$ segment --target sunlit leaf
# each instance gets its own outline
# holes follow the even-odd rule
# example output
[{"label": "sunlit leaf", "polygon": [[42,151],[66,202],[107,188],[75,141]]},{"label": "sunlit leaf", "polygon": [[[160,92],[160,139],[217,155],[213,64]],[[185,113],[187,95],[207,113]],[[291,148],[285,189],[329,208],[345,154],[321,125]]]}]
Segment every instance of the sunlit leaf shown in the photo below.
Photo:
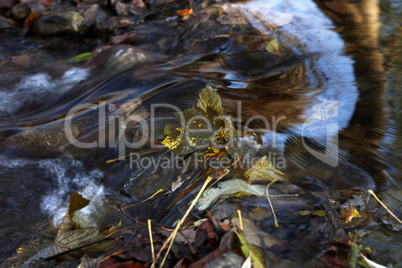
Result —
[{"label": "sunlit leaf", "polygon": [[299,214],[303,216],[306,216],[311,214],[312,213],[308,210],[301,210],[303,211],[299,211]]},{"label": "sunlit leaf", "polygon": [[226,142],[225,138],[229,130],[231,136],[234,136],[234,129],[231,125],[230,118],[225,120],[223,117],[223,107],[219,95],[208,85],[200,94],[200,99],[197,106],[194,106],[174,115],[181,126],[174,129],[169,127],[165,129],[168,134],[162,143],[176,154],[179,155],[186,155],[198,151],[202,151],[205,153],[209,153],[208,148],[214,147],[219,149],[223,148]]},{"label": "sunlit leaf", "polygon": [[193,9],[189,8],[191,9],[180,10],[176,12],[185,20],[189,18],[189,16],[193,14]]},{"label": "sunlit leaf", "polygon": [[76,63],[89,60],[94,54],[94,52],[87,52],[80,54],[74,57],[69,59],[68,62],[72,63]]},{"label": "sunlit leaf", "polygon": [[279,53],[279,42],[277,38],[276,38],[272,40],[266,45],[266,47],[265,48],[267,52],[272,53],[280,54]]},{"label": "sunlit leaf", "polygon": [[207,85],[202,91],[199,95],[200,99],[198,101],[197,106],[204,110],[206,113],[208,105],[210,107],[217,112],[218,115],[222,116],[223,114],[223,108],[220,96],[217,93],[211,86]]},{"label": "sunlit leaf", "polygon": [[350,206],[350,209],[345,211],[344,213],[339,216],[339,218],[344,219],[345,217],[345,223],[347,224],[352,222],[353,218],[361,218],[361,216],[359,212],[352,206]]},{"label": "sunlit leaf", "polygon": [[249,180],[247,181],[251,183],[255,181],[280,181],[287,180],[287,178],[285,174],[278,170],[274,168],[272,162],[268,160],[266,156],[264,156],[259,160],[248,170],[243,174]]}]

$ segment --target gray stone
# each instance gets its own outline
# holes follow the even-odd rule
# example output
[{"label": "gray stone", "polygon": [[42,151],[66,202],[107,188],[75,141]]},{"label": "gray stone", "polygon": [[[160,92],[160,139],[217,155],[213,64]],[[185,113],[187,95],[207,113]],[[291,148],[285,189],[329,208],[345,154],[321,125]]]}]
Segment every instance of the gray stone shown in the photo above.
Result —
[{"label": "gray stone", "polygon": [[74,11],[69,11],[65,12],[57,12],[42,16],[36,20],[33,28],[34,32],[36,32],[45,35],[72,34],[78,34],[83,28],[83,19],[80,14]]},{"label": "gray stone", "polygon": [[27,5],[23,3],[20,3],[16,5],[12,8],[12,15],[15,20],[23,20],[28,17],[29,13],[30,13],[30,9]]}]

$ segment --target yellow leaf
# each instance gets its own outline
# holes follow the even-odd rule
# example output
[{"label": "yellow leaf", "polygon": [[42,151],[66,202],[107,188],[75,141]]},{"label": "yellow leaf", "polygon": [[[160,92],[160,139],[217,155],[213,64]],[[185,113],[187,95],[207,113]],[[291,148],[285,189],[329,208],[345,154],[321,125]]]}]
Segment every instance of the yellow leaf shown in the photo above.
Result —
[{"label": "yellow leaf", "polygon": [[317,210],[319,211],[315,211],[310,214],[314,216],[319,216],[323,217],[327,216],[327,212],[323,210]]},{"label": "yellow leaf", "polygon": [[190,9],[180,10],[176,12],[185,20],[189,18],[189,16],[193,14],[193,10],[191,7]]},{"label": "yellow leaf", "polygon": [[259,160],[248,170],[244,173],[244,177],[248,178],[248,182],[251,183],[255,181],[280,181],[287,180],[287,178],[285,174],[278,170],[274,168],[273,164],[268,160],[266,156],[264,156]]},{"label": "yellow leaf", "polygon": [[359,212],[352,206],[350,206],[349,210],[345,211],[346,212],[342,214],[338,217],[342,219],[345,218],[346,218],[345,221],[346,224],[350,224],[354,217],[355,218],[361,218],[361,216]]}]

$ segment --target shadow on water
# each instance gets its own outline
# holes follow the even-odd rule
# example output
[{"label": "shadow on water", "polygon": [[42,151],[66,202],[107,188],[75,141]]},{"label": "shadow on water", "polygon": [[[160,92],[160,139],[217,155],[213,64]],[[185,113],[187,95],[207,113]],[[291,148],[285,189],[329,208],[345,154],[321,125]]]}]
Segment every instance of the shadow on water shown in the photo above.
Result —
[{"label": "shadow on water", "polygon": [[[381,150],[392,151],[383,141],[387,124],[384,104],[385,74],[381,47],[378,43],[380,11],[378,1],[372,0],[349,4],[345,1],[338,5],[331,1],[318,0],[299,3],[288,1],[252,1],[240,4],[222,4],[223,12],[216,12],[213,8],[202,11],[178,29],[162,52],[139,50],[132,53],[137,56],[143,53],[145,60],[141,62],[134,61],[135,66],[116,75],[106,67],[83,68],[76,67],[53,77],[40,70],[26,74],[12,88],[2,91],[0,129],[3,140],[0,144],[2,189],[0,193],[0,213],[8,216],[0,221],[0,228],[6,228],[10,225],[25,225],[52,217],[56,223],[63,214],[69,194],[74,190],[82,191],[87,197],[97,197],[99,207],[106,196],[117,195],[121,188],[135,188],[131,194],[136,202],[143,200],[161,188],[167,191],[178,178],[178,170],[145,173],[137,166],[133,167],[126,155],[130,153],[157,158],[167,154],[162,142],[166,123],[175,123],[174,109],[165,107],[154,109],[155,105],[169,104],[183,110],[196,104],[200,91],[208,84],[215,88],[222,99],[226,115],[231,115],[236,128],[244,130],[253,129],[261,135],[261,140],[278,159],[283,158],[286,163],[282,169],[303,197],[298,199],[278,200],[280,231],[267,221],[260,222],[263,231],[279,233],[277,238],[288,242],[288,249],[273,250],[286,258],[293,254],[302,260],[310,258],[309,248],[302,249],[294,243],[304,240],[310,246],[316,242],[318,234],[329,238],[328,233],[310,234],[307,219],[294,216],[295,208],[300,210],[317,206],[323,199],[340,197],[345,189],[388,189],[395,182],[389,181],[384,170],[397,168],[388,164]],[[184,211],[200,181],[187,181],[183,191],[161,198],[161,205],[133,211],[141,218],[154,217],[166,224],[173,224]],[[240,209],[249,213],[255,206],[269,209],[268,204],[251,197],[237,197],[227,200],[219,200],[212,210],[221,215]],[[326,151],[330,159],[336,157],[339,164],[335,167],[316,159],[307,148],[322,152]],[[97,142],[93,148],[84,149],[73,145],[66,135],[66,122],[71,122],[71,135],[77,140],[86,144]],[[142,119],[130,121],[123,136],[119,135],[118,117],[125,119],[130,115]],[[139,142],[146,136],[141,148],[129,148],[125,142],[116,143],[116,139]],[[278,39],[280,45],[275,51],[267,52],[267,42]],[[78,105],[83,106],[69,119],[65,116]],[[206,171],[194,170],[187,178],[196,177]],[[124,161],[105,162],[121,156]],[[306,124],[309,119],[318,116],[319,120]],[[140,122],[145,122],[151,128],[143,129]],[[123,187],[127,178],[131,178],[130,184]],[[336,129],[327,128],[336,123]],[[283,191],[280,186],[273,191]],[[19,246],[20,239],[12,248]],[[121,197],[124,202],[133,202]],[[234,178],[239,174],[229,174]]]}]

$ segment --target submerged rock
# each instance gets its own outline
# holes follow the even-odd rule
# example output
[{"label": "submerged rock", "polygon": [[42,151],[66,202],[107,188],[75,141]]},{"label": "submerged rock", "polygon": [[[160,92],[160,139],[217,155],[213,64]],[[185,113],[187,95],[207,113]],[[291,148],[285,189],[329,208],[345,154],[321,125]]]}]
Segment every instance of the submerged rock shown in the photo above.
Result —
[{"label": "submerged rock", "polygon": [[74,11],[69,11],[65,12],[63,11],[61,12],[57,12],[48,14],[43,16],[36,20],[33,27],[33,31],[40,34],[47,35],[72,34],[77,34],[81,32],[83,27],[83,20],[82,16],[78,13]]},{"label": "submerged rock", "polygon": [[142,64],[161,61],[167,58],[164,55],[150,52],[144,50],[138,49],[128,45],[119,45],[115,46],[107,46],[101,47],[96,50],[96,54],[93,56],[89,62],[89,65],[99,71],[105,74],[108,74],[109,77],[115,75],[132,67]]},{"label": "submerged rock", "polygon": [[16,5],[12,8],[12,15],[15,20],[23,20],[28,17],[28,16],[30,12],[30,8],[24,3],[20,3]]},{"label": "submerged rock", "polygon": [[0,30],[16,28],[17,26],[15,22],[11,19],[6,18],[0,15]]},{"label": "submerged rock", "polygon": [[102,20],[102,18],[107,16],[107,12],[101,8],[100,7],[98,4],[94,4],[84,8],[80,13],[83,18],[83,23],[85,30],[89,29],[90,27],[94,26],[97,20]]}]

